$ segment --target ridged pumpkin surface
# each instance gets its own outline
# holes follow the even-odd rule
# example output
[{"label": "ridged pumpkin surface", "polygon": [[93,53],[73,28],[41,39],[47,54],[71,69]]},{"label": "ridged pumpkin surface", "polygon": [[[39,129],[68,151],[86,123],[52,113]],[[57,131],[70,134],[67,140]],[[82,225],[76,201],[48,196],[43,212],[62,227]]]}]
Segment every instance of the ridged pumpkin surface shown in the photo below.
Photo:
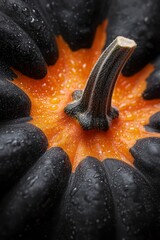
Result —
[{"label": "ridged pumpkin surface", "polygon": [[159,39],[160,17],[159,13],[160,5],[159,0],[99,0],[1,0],[0,5],[0,159],[0,240],[29,240],[33,239],[44,240],[147,240],[160,239],[160,137],[160,54]]},{"label": "ridged pumpkin surface", "polygon": [[114,91],[113,100],[113,105],[117,107],[120,113],[120,117],[112,122],[112,127],[106,132],[94,130],[90,131],[84,131],[76,120],[69,117],[64,113],[64,109],[67,104],[72,101],[72,93],[76,90],[84,89],[86,83],[90,73],[94,65],[101,53],[106,39],[106,20],[102,25],[98,27],[93,45],[90,49],[83,49],[73,52],[65,42],[62,37],[58,37],[57,42],[58,42],[59,56],[57,63],[53,66],[48,67],[48,73],[46,77],[40,81],[36,81],[25,76],[17,72],[18,78],[13,82],[25,91],[30,98],[32,103],[31,115],[33,124],[40,128],[47,136],[49,143],[49,147],[58,146],[63,148],[69,156],[74,169],[82,159],[88,156],[92,156],[102,160],[106,158],[114,158],[123,160],[128,163],[133,163],[133,158],[128,150],[135,144],[136,140],[147,137],[152,137],[159,136],[159,134],[145,131],[144,126],[148,124],[150,116],[159,110],[160,106],[159,100],[145,101],[142,96],[142,92],[146,89],[146,79],[154,69],[152,65],[148,65],[138,73],[130,77],[120,76]]}]

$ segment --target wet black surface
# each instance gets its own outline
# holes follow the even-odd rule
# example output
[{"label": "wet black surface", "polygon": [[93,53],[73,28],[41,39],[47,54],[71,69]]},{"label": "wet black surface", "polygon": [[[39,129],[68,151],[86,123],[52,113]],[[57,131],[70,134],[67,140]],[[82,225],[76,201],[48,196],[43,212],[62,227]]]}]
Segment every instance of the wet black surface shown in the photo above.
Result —
[{"label": "wet black surface", "polygon": [[[18,69],[23,73],[36,79],[44,77],[47,71],[47,65],[54,64],[58,58],[58,52],[55,35],[61,34],[73,50],[90,47],[93,41],[97,25],[107,17],[109,18],[107,46],[118,34],[133,38],[138,44],[137,51],[125,70],[125,75],[131,75],[138,71],[155,57],[159,52],[159,13],[160,5],[158,1],[144,0],[121,1],[117,0],[109,1],[70,1],[66,0],[60,1],[0,0],[0,49],[1,53],[0,64],[0,186],[0,240],[30,240],[34,239],[45,240],[56,239],[67,240],[71,239],[76,240],[110,239],[117,240],[127,239],[132,240],[151,240],[160,238],[159,223],[160,223],[159,196],[160,185],[159,181],[160,163],[160,138],[151,138],[139,139],[130,151],[134,158],[134,167],[115,159],[107,159],[102,162],[92,157],[88,157],[80,163],[75,172],[71,174],[71,166],[67,155],[62,149],[58,148],[47,149],[48,144],[46,136],[40,129],[28,123],[30,116],[31,102],[25,93],[9,81],[17,77],[11,67]],[[159,98],[159,66],[158,61],[154,63],[156,68],[147,81],[147,88],[143,95],[144,99]],[[159,112],[150,117],[149,123],[145,130],[159,131]]]}]

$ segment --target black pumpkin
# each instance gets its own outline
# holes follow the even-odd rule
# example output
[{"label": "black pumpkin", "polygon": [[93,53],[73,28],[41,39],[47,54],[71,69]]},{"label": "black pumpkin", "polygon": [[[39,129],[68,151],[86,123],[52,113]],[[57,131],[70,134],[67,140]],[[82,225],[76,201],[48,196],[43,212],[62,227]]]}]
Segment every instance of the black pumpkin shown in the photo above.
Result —
[{"label": "black pumpkin", "polygon": [[[159,211],[160,171],[160,138],[154,137],[139,139],[130,150],[134,160],[134,167],[117,159],[106,159],[101,162],[91,156],[87,157],[79,164],[74,173],[71,173],[71,163],[68,156],[62,148],[56,147],[47,150],[48,142],[44,133],[38,128],[30,123],[31,102],[28,96],[11,81],[15,79],[16,75],[11,68],[11,66],[32,78],[39,79],[44,77],[47,70],[46,66],[54,64],[58,58],[58,49],[54,35],[62,35],[73,51],[83,48],[89,48],[93,41],[97,26],[107,17],[109,21],[107,31],[108,37],[106,47],[110,44],[116,36],[121,35],[134,39],[138,45],[137,49],[124,69],[123,74],[128,76],[137,72],[154,59],[155,69],[147,80],[147,87],[143,95],[144,100],[159,98],[159,59],[158,61],[160,35],[157,30],[160,23],[159,14],[160,4],[158,0],[139,0],[87,1],[83,0],[75,1],[25,0],[0,0],[0,48],[1,52],[0,61],[0,188],[0,240],[32,239],[81,240],[100,240],[104,239],[127,240],[151,240],[160,238],[160,215]],[[157,113],[150,118],[150,122],[145,127],[147,131],[160,132],[160,114]]]}]

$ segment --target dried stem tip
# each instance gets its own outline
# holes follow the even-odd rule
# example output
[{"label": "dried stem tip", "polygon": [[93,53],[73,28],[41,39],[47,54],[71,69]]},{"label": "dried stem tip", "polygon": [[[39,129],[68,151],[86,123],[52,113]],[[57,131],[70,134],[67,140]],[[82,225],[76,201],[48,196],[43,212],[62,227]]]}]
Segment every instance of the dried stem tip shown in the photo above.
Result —
[{"label": "dried stem tip", "polygon": [[67,105],[64,110],[66,114],[78,120],[83,129],[88,130],[94,129],[103,130],[107,130],[110,126],[112,119],[117,118],[119,114],[117,109],[111,106],[111,101],[114,88],[117,79],[125,64],[133,52],[137,44],[132,40],[119,36],[106,48],[100,57],[92,70],[86,85],[84,91],[78,90],[73,93],[73,97],[75,101]]}]

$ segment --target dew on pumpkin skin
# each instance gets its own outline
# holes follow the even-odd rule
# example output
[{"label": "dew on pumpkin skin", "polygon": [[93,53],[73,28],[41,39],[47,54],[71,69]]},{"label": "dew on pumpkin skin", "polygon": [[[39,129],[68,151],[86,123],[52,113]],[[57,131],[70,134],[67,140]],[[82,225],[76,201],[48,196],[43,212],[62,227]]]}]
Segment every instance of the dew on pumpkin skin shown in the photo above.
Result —
[{"label": "dew on pumpkin skin", "polygon": [[70,61],[72,65],[75,65],[75,62],[72,58]]},{"label": "dew on pumpkin skin", "polygon": [[87,65],[85,62],[82,66],[84,70],[87,66]]},{"label": "dew on pumpkin skin", "polygon": [[35,18],[32,17],[30,21],[30,25],[33,26],[31,25],[35,22]]},{"label": "dew on pumpkin skin", "polygon": [[28,8],[26,6],[22,11],[25,16],[28,17],[30,16],[30,12]]},{"label": "dew on pumpkin skin", "polygon": [[123,103],[119,106],[120,110],[122,110],[126,109],[127,104],[125,103]]},{"label": "dew on pumpkin skin", "polygon": [[128,96],[129,99],[132,99],[134,96],[130,94]]},{"label": "dew on pumpkin skin", "polygon": [[15,2],[12,6],[15,11],[19,10],[18,9],[18,6]]},{"label": "dew on pumpkin skin", "polygon": [[61,78],[62,77],[62,73],[60,73],[57,75]]},{"label": "dew on pumpkin skin", "polygon": [[126,117],[126,120],[129,121],[133,121],[134,119],[134,117],[133,116],[128,114]]}]

